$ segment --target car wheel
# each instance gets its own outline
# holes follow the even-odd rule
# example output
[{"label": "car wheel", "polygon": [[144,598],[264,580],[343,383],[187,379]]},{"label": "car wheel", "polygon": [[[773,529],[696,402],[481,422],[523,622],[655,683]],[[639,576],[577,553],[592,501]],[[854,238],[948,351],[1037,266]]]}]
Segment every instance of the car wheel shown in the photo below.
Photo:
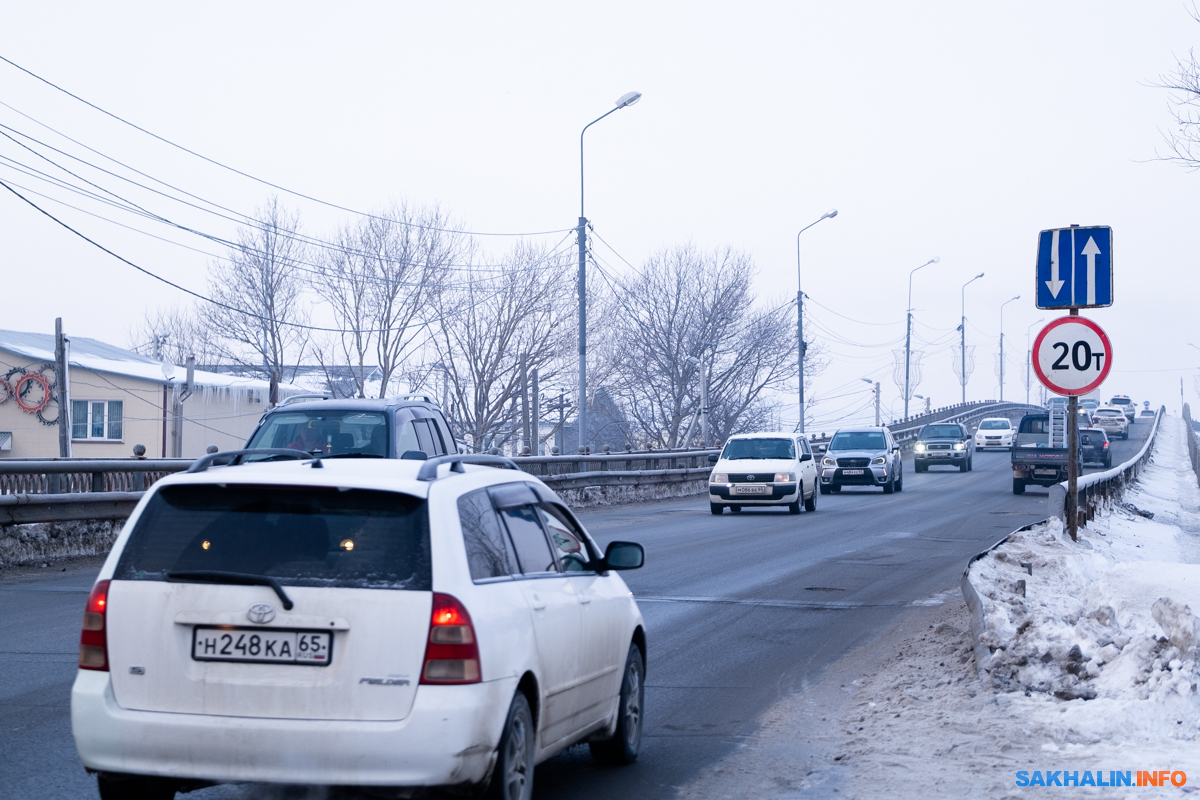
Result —
[{"label": "car wheel", "polygon": [[883,494],[893,494],[896,489],[895,475],[893,473],[889,478],[888,482],[882,486]]},{"label": "car wheel", "polygon": [[1020,495],[1024,494],[1026,484],[1024,480],[1019,478],[1013,478],[1013,495]]},{"label": "car wheel", "polygon": [[1105,458],[1104,465],[1105,468],[1111,468],[1112,462],[1111,453]]},{"label": "car wheel", "polygon": [[843,487],[839,485],[831,485],[829,490],[833,493],[840,493]]},{"label": "car wheel", "polygon": [[973,471],[973,455],[969,457],[968,456],[967,465],[968,471]]},{"label": "car wheel", "polygon": [[589,748],[594,760],[604,765],[625,765],[633,763],[638,757],[642,735],[644,699],[644,661],[638,645],[631,645],[629,652],[619,697],[617,726],[613,736],[608,739],[589,743]]},{"label": "car wheel", "polygon": [[730,505],[730,509],[732,513],[740,513],[742,510],[742,506],[738,505]]},{"label": "car wheel", "polygon": [[902,470],[899,474],[899,478],[896,482],[895,489],[896,492],[902,492],[903,488],[903,473]]},{"label": "car wheel", "polygon": [[801,500],[797,499],[796,501],[787,505],[788,512],[791,514],[799,514],[801,510]]},{"label": "car wheel", "polygon": [[157,778],[137,776],[115,775],[102,773],[97,776],[97,785],[101,800],[172,800],[176,795],[176,787],[173,783]]},{"label": "car wheel", "polygon": [[806,512],[812,512],[816,510],[817,504],[817,496],[818,492],[815,486],[814,490],[808,499],[804,500],[804,507]]},{"label": "car wheel", "polygon": [[511,704],[500,741],[497,759],[488,793],[490,800],[530,800],[532,796],[535,740],[534,724],[528,700],[523,693],[518,691]]},{"label": "car wheel", "polygon": [[929,466],[919,463],[915,463],[914,468],[917,473],[924,473],[928,471],[928,467]]},{"label": "car wheel", "polygon": [[829,495],[832,491],[832,487],[827,485],[822,484],[819,488],[821,494]]},{"label": "car wheel", "polygon": [[968,471],[969,466],[968,465],[968,461],[964,460],[959,466],[960,473],[964,473]]},{"label": "car wheel", "polygon": [[723,511],[723,506],[719,504],[710,502],[710,508],[711,514],[716,515],[721,515]]}]

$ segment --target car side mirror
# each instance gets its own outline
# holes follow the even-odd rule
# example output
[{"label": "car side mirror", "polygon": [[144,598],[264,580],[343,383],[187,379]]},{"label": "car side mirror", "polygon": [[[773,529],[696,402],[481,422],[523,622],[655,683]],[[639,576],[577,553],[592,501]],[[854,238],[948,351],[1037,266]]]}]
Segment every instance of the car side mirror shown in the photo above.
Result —
[{"label": "car side mirror", "polygon": [[716,464],[720,458],[720,454],[716,453],[710,453],[708,456],[708,462],[711,464]]},{"label": "car side mirror", "polygon": [[638,543],[622,541],[612,541],[607,547],[604,557],[598,567],[598,571],[615,570],[627,570],[641,568],[644,563],[644,547]]},{"label": "car side mirror", "polygon": [[813,458],[812,454],[808,453],[802,453],[799,458],[799,462],[811,461]]}]

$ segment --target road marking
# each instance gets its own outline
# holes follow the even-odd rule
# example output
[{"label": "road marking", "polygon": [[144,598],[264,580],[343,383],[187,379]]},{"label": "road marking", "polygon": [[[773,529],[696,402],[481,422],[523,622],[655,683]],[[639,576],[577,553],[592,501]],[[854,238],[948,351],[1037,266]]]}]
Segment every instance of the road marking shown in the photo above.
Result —
[{"label": "road marking", "polygon": [[880,603],[807,601],[693,596],[635,596],[638,603],[649,602],[690,603],[744,605],[771,608],[783,608],[829,610],[848,610],[862,608],[903,607],[909,605],[911,601],[900,601]]}]

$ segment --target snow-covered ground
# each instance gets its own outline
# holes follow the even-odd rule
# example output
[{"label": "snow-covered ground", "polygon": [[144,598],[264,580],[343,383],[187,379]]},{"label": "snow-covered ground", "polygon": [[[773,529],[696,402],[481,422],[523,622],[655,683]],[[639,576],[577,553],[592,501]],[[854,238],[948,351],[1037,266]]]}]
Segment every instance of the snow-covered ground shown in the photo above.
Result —
[{"label": "snow-covered ground", "polygon": [[[972,582],[984,600],[986,623],[984,642],[994,649],[981,679],[974,657],[969,617],[960,597],[913,612],[890,633],[831,668],[825,685],[841,676],[842,692],[813,689],[783,700],[763,717],[761,730],[745,745],[681,791],[680,797],[990,797],[1173,797],[1200,788],[1200,508],[1200,492],[1188,460],[1183,422],[1169,417],[1163,420],[1152,464],[1124,500],[1155,515],[1153,520],[1118,509],[1091,522],[1075,544],[1055,522],[1016,534],[971,569]],[[1110,771],[1183,770],[1189,778],[1185,788],[1017,787],[1017,771],[1086,771],[1110,781]]]}]

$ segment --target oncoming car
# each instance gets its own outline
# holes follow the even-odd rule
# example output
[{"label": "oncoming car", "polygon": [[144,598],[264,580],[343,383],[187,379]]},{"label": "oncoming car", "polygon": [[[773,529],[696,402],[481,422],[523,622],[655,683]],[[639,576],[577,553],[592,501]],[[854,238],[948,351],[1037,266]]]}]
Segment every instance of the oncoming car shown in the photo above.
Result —
[{"label": "oncoming car", "polygon": [[917,472],[927,472],[930,466],[940,465],[957,467],[962,473],[973,469],[974,441],[962,425],[955,423],[930,423],[921,428],[914,446],[914,467]]},{"label": "oncoming car", "polygon": [[977,449],[994,448],[1000,448],[1007,449],[1011,448],[1014,432],[1014,428],[1010,420],[1006,418],[984,418],[975,433],[975,445]]},{"label": "oncoming car", "polygon": [[612,542],[603,553],[556,494],[532,475],[488,466],[512,464],[495,456],[448,455],[428,460],[298,460],[208,468],[218,454],[197,461],[190,472],[160,480],[146,493],[119,536],[88,598],[71,704],[73,736],[84,767],[97,774],[101,800],[162,798],[211,784],[249,782],[371,787],[402,797],[421,787],[448,786],[467,794],[489,788],[497,798],[530,800],[534,765],[576,742],[587,741],[596,760],[627,764],[637,758],[642,734],[646,642],[642,617],[618,570],[640,567],[645,553],[636,543]]},{"label": "oncoming car", "polygon": [[845,486],[880,486],[886,495],[903,489],[903,464],[899,446],[886,427],[838,430],[832,438],[821,460],[821,493],[838,493]]},{"label": "oncoming car", "polygon": [[709,478],[710,511],[717,516],[727,507],[734,513],[748,506],[784,505],[793,514],[799,513],[802,503],[806,511],[816,511],[818,487],[817,471],[811,447],[807,439],[784,433],[760,433],[734,436],[729,439],[719,456],[714,459],[714,466]]}]

